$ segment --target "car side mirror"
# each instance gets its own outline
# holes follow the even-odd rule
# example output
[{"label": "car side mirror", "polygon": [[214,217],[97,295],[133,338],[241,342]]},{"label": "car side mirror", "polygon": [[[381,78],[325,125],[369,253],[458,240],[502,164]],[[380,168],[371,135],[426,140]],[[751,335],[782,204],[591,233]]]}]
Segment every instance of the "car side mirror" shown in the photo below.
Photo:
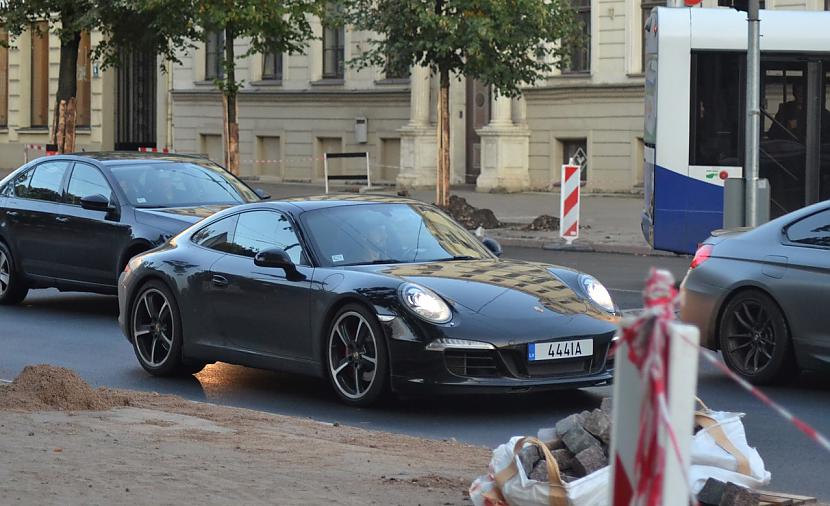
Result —
[{"label": "car side mirror", "polygon": [[272,248],[270,249],[262,250],[255,256],[254,261],[256,266],[267,268],[281,268],[288,272],[295,272],[296,268],[290,257],[286,251],[280,248]]},{"label": "car side mirror", "polygon": [[102,195],[98,194],[91,195],[81,198],[80,202],[83,209],[95,211],[103,211],[105,212],[110,210],[110,202],[107,198]]},{"label": "car side mirror", "polygon": [[503,252],[501,245],[494,238],[487,237],[482,240],[483,245],[489,250],[497,257],[501,256]]},{"label": "car side mirror", "polygon": [[257,188],[253,191],[263,200],[267,200],[271,198],[270,194],[264,190],[260,188]]}]

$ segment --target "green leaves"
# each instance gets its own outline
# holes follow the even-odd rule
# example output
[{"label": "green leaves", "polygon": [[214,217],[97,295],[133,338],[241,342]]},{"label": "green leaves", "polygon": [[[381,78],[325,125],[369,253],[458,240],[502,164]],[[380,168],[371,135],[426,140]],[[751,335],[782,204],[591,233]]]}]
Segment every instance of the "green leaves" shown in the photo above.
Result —
[{"label": "green leaves", "polygon": [[568,0],[346,0],[346,15],[344,19],[359,29],[380,34],[371,41],[371,49],[349,62],[358,68],[383,64],[386,54],[396,55],[396,61],[427,66],[436,71],[444,70],[476,79],[493,86],[503,95],[519,95],[521,83],[531,83],[543,77],[566,60],[571,48],[580,41],[580,30]]}]

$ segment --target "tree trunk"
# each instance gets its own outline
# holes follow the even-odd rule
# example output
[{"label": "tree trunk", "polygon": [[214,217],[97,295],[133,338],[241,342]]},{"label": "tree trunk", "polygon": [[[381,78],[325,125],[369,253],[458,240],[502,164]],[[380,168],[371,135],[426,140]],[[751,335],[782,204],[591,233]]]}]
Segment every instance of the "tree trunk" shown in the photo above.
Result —
[{"label": "tree trunk", "polygon": [[449,206],[450,169],[450,134],[449,111],[449,92],[450,82],[448,69],[440,69],[440,87],[438,105],[438,164],[436,186],[436,204],[440,206]]},{"label": "tree trunk", "polygon": [[237,92],[235,76],[234,42],[235,36],[235,29],[231,26],[227,26],[225,30],[225,66],[226,74],[225,78],[227,86],[226,89],[227,132],[226,147],[227,169],[234,175],[239,175],[239,127],[237,115]]},{"label": "tree trunk", "polygon": [[76,102],[77,84],[77,68],[78,54],[81,37],[80,32],[65,34],[61,41],[58,84],[51,139],[51,143],[56,145],[59,153],[74,151]]}]

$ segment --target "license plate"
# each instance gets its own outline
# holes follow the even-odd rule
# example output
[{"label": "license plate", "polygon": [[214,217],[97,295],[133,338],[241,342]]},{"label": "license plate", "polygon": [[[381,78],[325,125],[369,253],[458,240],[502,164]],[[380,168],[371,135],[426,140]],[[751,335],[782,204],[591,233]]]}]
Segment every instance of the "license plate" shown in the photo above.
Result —
[{"label": "license plate", "polygon": [[534,361],[588,357],[593,355],[593,339],[583,339],[581,340],[564,341],[545,343],[528,344],[528,361]]}]

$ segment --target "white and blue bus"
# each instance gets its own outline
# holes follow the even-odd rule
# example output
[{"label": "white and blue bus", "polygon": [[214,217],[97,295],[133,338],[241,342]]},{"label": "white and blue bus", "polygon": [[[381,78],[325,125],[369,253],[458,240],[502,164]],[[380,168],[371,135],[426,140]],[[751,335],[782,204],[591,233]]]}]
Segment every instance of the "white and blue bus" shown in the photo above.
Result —
[{"label": "white and blue bus", "polygon": [[[723,179],[743,177],[747,27],[746,14],[731,9],[655,8],[646,24],[646,44],[644,162],[645,198],[642,227],[646,239],[655,249],[693,254],[698,243],[723,224]],[[830,198],[830,53],[830,12],[784,11],[761,10],[761,136],[759,177],[768,179],[771,189],[770,216],[776,217],[809,204]]]}]

